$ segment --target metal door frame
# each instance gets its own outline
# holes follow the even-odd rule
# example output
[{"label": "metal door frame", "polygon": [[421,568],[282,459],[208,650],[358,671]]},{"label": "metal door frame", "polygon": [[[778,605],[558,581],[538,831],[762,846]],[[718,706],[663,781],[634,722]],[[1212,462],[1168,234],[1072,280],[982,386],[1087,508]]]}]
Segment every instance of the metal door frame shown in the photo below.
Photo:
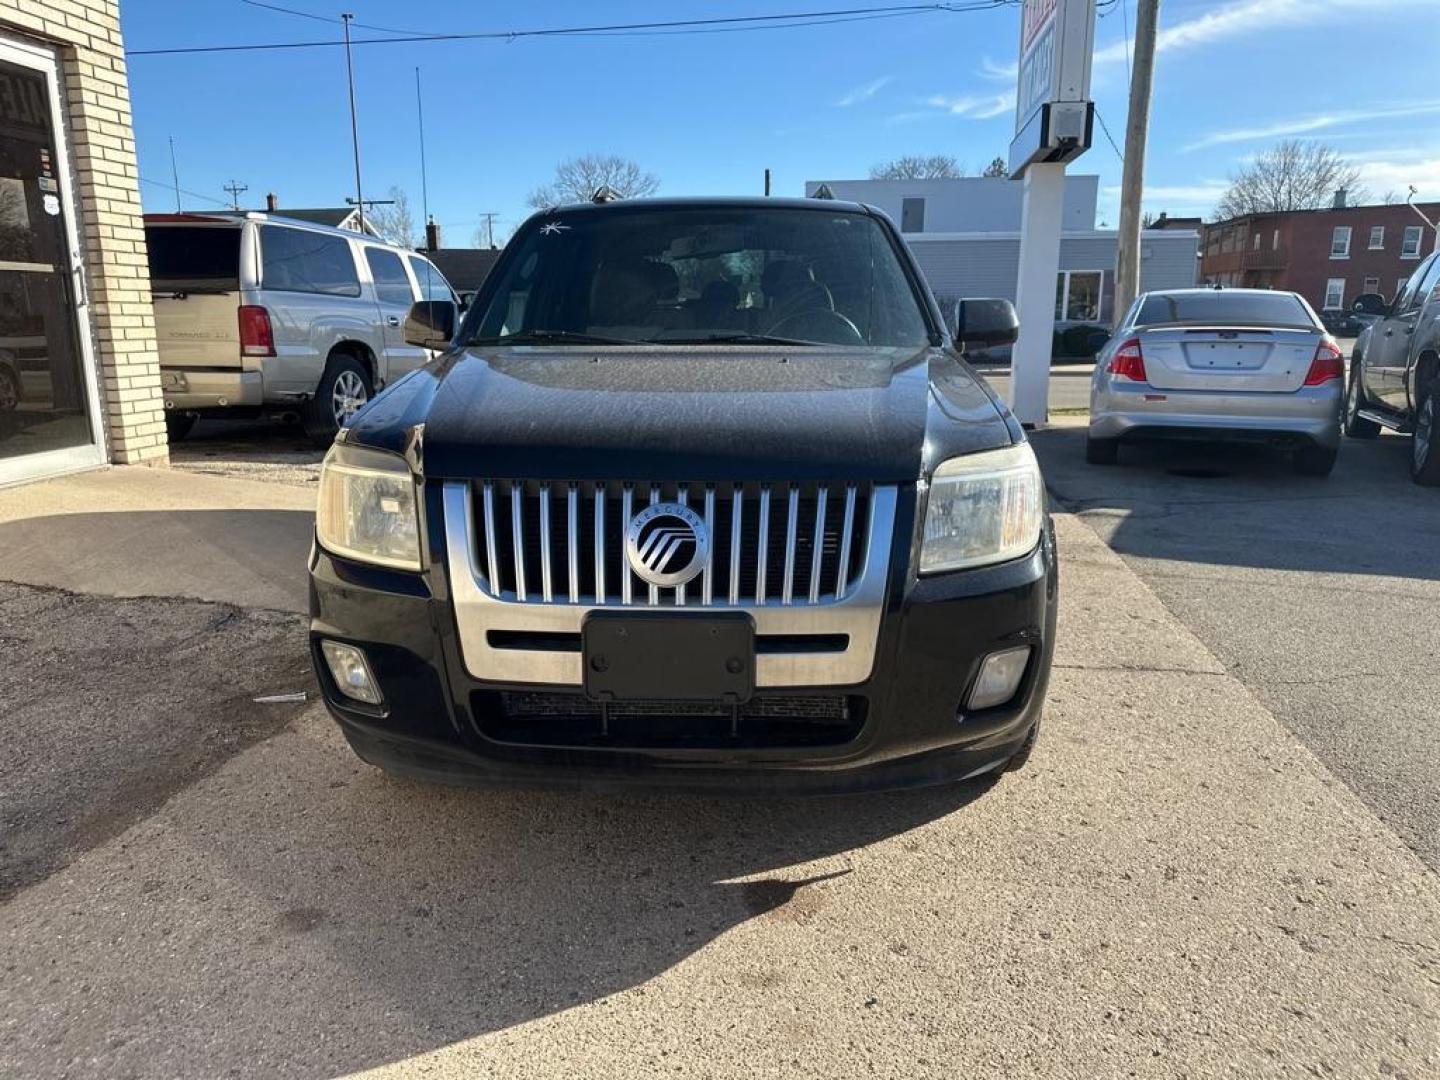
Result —
[{"label": "metal door frame", "polygon": [[79,212],[69,153],[64,110],[60,94],[60,69],[55,49],[0,33],[0,60],[39,72],[45,80],[49,98],[56,173],[60,187],[71,284],[75,301],[70,312],[74,319],[92,438],[88,444],[0,460],[0,486],[99,466],[106,463],[106,419],[101,408],[84,253],[78,230]]}]

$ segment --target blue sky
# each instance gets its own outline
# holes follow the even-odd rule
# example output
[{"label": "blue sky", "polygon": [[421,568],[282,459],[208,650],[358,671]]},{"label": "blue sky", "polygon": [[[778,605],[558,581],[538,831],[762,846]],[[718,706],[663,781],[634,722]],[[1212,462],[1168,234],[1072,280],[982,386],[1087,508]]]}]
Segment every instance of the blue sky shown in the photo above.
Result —
[{"label": "blue sky", "polygon": [[[524,218],[526,192],[548,180],[557,160],[588,151],[622,154],[660,176],[662,194],[759,194],[764,168],[772,168],[775,194],[800,195],[806,179],[865,177],[871,165],[905,153],[952,155],[975,173],[1009,146],[1018,6],[970,13],[934,13],[766,31],[373,45],[354,50],[366,195],[404,187],[419,219],[420,174],[413,69],[421,67],[425,93],[430,208],[452,246],[468,243],[484,211],[496,211],[503,232]],[[1152,211],[1209,213],[1233,167],[1284,136],[1320,138],[1353,158],[1375,197],[1413,183],[1429,198],[1440,199],[1440,97],[1427,60],[1440,52],[1440,19],[1423,16],[1417,0],[1163,0],[1145,205]],[[270,189],[288,206],[338,205],[354,189],[342,50],[308,50],[131,58],[130,76],[145,209],[173,209],[168,138],[174,136],[182,188],[218,201],[231,178],[248,185],[247,205],[260,205]],[[859,7],[858,0],[551,0],[526,4],[375,0],[273,0],[282,6],[324,17],[352,9],[358,22],[417,32],[480,31]],[[128,49],[339,38],[339,27],[230,0],[123,0],[122,21]],[[1093,94],[1116,141],[1123,140],[1127,90],[1125,17],[1133,32],[1134,0],[1098,19]],[[1100,131],[1095,146],[1070,169],[1101,176],[1100,218],[1113,226],[1121,161]],[[1402,56],[1359,47],[1389,41]],[[215,206],[187,194],[186,208]]]}]

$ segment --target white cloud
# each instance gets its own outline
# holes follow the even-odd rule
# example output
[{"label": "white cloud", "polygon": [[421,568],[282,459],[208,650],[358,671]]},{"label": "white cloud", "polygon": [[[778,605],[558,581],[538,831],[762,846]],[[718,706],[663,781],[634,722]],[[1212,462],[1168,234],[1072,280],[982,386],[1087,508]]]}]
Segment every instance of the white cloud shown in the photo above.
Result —
[{"label": "white cloud", "polygon": [[1266,124],[1212,132],[1181,148],[1187,152],[1222,144],[1260,140],[1312,133],[1344,124],[1440,112],[1440,100],[1405,105],[1341,110],[1295,117]]},{"label": "white cloud", "polygon": [[986,56],[982,58],[981,66],[977,73],[980,77],[990,81],[1014,83],[1018,76],[1018,62],[999,63]]},{"label": "white cloud", "polygon": [[885,75],[850,90],[834,103],[836,107],[849,107],[872,99],[880,90],[893,81],[894,75]]},{"label": "white cloud", "polygon": [[[1413,4],[1402,0],[1239,0],[1189,19],[1160,27],[1156,40],[1157,53],[1205,45],[1227,38],[1242,35],[1257,38],[1262,31],[1285,26],[1306,27],[1338,17],[1350,17],[1387,8],[1413,9]],[[1095,50],[1094,59],[1097,64],[1124,62],[1127,55],[1127,41],[1122,39]]]},{"label": "white cloud", "polygon": [[953,116],[960,116],[973,119],[990,119],[1004,114],[1013,110],[1015,106],[1015,92],[997,94],[973,95],[954,97],[936,94],[925,99],[922,104]]},{"label": "white cloud", "polygon": [[[1359,164],[1362,182],[1369,188],[1372,198],[1377,200],[1388,193],[1395,193],[1402,201],[1412,183],[1417,189],[1417,198],[1423,201],[1440,200],[1440,155],[1418,160],[1404,154],[1401,160],[1369,160]],[[1433,147],[1430,152],[1435,155]]]}]

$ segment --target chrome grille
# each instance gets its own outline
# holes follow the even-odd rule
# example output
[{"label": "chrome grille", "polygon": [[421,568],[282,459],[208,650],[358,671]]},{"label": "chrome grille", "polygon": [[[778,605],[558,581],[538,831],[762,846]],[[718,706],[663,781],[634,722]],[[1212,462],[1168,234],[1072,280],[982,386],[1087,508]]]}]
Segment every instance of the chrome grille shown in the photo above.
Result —
[{"label": "chrome grille", "polygon": [[[576,482],[489,480],[475,482],[476,565],[487,574],[482,586],[492,596],[514,602],[603,606],[691,606],[820,605],[844,600],[865,565],[870,532],[871,490],[866,486],[841,483],[751,484]],[[711,538],[708,560],[700,575],[687,584],[672,589],[651,585],[633,574],[626,559],[624,537],[629,521],[640,508],[662,502],[681,502],[703,517]]]}]

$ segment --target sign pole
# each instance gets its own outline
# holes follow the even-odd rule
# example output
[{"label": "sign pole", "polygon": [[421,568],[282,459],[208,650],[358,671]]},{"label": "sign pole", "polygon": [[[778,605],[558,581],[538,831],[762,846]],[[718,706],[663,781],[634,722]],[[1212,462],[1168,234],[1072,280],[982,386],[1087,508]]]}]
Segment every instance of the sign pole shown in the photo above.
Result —
[{"label": "sign pole", "polygon": [[1010,149],[1010,176],[1024,183],[1021,238],[1016,293],[1020,330],[1012,352],[1009,406],[1026,427],[1044,423],[1048,417],[1048,393],[1064,205],[1065,165],[1091,146],[1094,104],[1088,99],[1095,16],[1095,0],[1023,0],[1021,19],[1015,136]]}]

